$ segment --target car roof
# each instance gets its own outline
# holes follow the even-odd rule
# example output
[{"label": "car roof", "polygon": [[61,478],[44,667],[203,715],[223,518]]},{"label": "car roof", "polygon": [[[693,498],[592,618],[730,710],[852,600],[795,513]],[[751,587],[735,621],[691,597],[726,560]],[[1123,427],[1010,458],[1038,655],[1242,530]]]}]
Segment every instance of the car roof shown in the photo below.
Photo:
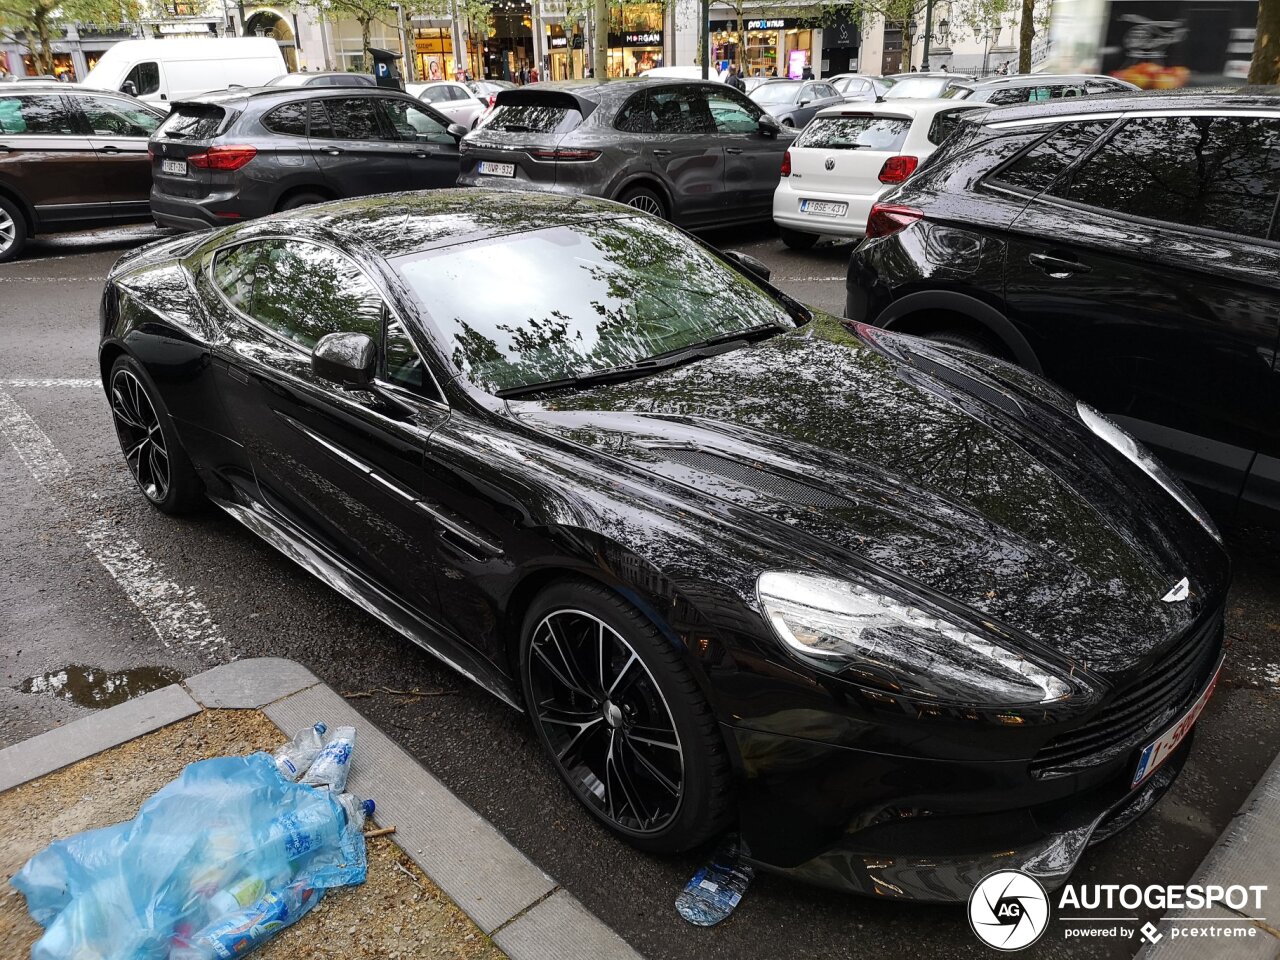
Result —
[{"label": "car roof", "polygon": [[1054,119],[1059,117],[1141,111],[1178,112],[1194,110],[1257,110],[1280,111],[1280,88],[1254,88],[1231,91],[1212,91],[1189,89],[1174,91],[1133,91],[1084,97],[1075,97],[1032,104],[1021,104],[994,108],[984,115],[981,122],[985,124]]},{"label": "car roof", "polygon": [[1113,83],[1125,83],[1119,78],[1098,74],[1019,74],[1010,76],[992,77],[967,81],[964,85],[972,88],[1034,86],[1046,84],[1091,81],[1103,81]]},{"label": "car roof", "polygon": [[943,98],[903,98],[873,103],[861,103],[851,102],[822,109],[814,116],[821,118],[868,115],[912,118],[932,114],[948,108],[958,108],[964,110],[990,110],[989,104],[981,103],[969,103],[963,100]]},{"label": "car roof", "polygon": [[449,188],[367,196],[301,207],[254,221],[232,235],[243,240],[259,232],[277,235],[284,224],[292,235],[314,234],[356,247],[363,246],[388,260],[473,240],[524,233],[567,224],[597,222],[604,216],[634,217],[636,212],[616,203],[588,197],[488,188]]},{"label": "car roof", "polygon": [[497,95],[498,105],[507,104],[534,103],[540,100],[559,100],[564,106],[573,105],[585,116],[591,115],[596,106],[621,101],[640,90],[666,86],[684,86],[701,83],[720,85],[717,79],[704,80],[667,77],[645,77],[618,78],[605,81],[590,79],[552,81],[501,90]]},{"label": "car roof", "polygon": [[284,98],[292,100],[310,98],[322,98],[334,96],[406,95],[396,89],[373,86],[305,86],[281,86],[234,87],[226,90],[210,91],[174,102],[173,106],[195,103],[220,105],[230,103],[246,102],[259,99]]}]

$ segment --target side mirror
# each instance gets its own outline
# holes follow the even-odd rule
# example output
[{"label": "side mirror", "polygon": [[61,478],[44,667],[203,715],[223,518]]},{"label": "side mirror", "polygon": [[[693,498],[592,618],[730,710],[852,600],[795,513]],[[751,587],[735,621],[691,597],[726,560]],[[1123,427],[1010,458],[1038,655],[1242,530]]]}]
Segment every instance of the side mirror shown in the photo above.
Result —
[{"label": "side mirror", "polygon": [[800,107],[804,107],[811,103],[813,100],[806,98],[798,101],[797,106]]},{"label": "side mirror", "polygon": [[739,251],[723,251],[723,255],[736,263],[746,270],[766,281],[770,280],[771,272],[769,267],[759,259]]},{"label": "side mirror", "polygon": [[467,127],[457,123],[450,123],[446,129],[447,133],[459,141],[470,132]]},{"label": "side mirror", "polygon": [[373,339],[366,334],[349,332],[326,334],[315,346],[312,352],[311,367],[315,375],[345,386],[368,387],[374,379],[377,357],[377,350]]},{"label": "side mirror", "polygon": [[137,88],[133,81],[127,79],[120,88],[122,93],[123,92],[130,96],[137,97]]},{"label": "side mirror", "polygon": [[776,137],[781,133],[781,128],[778,122],[770,114],[763,114],[758,121],[758,131],[763,135],[771,137]]}]

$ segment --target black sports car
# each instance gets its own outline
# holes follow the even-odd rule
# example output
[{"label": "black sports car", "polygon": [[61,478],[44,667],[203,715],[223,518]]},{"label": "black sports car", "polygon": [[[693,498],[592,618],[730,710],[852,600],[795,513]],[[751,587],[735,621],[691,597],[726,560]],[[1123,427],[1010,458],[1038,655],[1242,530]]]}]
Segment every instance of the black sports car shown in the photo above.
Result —
[{"label": "black sports car", "polygon": [[1061,884],[1088,843],[1112,833],[1149,807],[1174,778],[1190,750],[1188,731],[1218,671],[1228,563],[1214,526],[1175,481],[1110,422],[1029,373],[996,359],[819,315],[778,292],[750,258],[717,252],[668,224],[608,201],[451,189],[317,205],[216,232],[165,240],[124,256],[110,274],[102,304],[101,372],[126,458],[146,497],[166,513],[209,499],[357,603],[517,708],[525,708],[559,773],[594,816],[643,850],[684,850],[735,823],[753,861],[811,881],[884,896],[961,899],[995,862]]}]

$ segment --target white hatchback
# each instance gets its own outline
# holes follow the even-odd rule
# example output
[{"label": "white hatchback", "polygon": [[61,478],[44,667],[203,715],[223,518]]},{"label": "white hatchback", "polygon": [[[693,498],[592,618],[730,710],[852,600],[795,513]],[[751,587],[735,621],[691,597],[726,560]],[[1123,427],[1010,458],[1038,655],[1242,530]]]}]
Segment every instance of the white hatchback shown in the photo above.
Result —
[{"label": "white hatchback", "polygon": [[786,245],[797,250],[812,247],[821,236],[862,237],[870,208],[889,190],[906,180],[955,128],[959,115],[982,106],[949,99],[903,100],[874,104],[846,104],[821,110],[788,149],[784,156],[781,180],[774,194],[773,215]]}]

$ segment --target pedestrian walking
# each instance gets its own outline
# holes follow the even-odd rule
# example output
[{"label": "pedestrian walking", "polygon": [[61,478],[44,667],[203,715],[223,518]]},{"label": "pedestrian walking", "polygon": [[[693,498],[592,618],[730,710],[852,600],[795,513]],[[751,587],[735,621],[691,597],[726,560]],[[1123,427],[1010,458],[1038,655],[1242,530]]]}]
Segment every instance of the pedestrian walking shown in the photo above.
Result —
[{"label": "pedestrian walking", "polygon": [[728,76],[725,82],[730,86],[737,90],[745,92],[746,87],[745,83],[739,74],[737,64],[730,64]]}]

